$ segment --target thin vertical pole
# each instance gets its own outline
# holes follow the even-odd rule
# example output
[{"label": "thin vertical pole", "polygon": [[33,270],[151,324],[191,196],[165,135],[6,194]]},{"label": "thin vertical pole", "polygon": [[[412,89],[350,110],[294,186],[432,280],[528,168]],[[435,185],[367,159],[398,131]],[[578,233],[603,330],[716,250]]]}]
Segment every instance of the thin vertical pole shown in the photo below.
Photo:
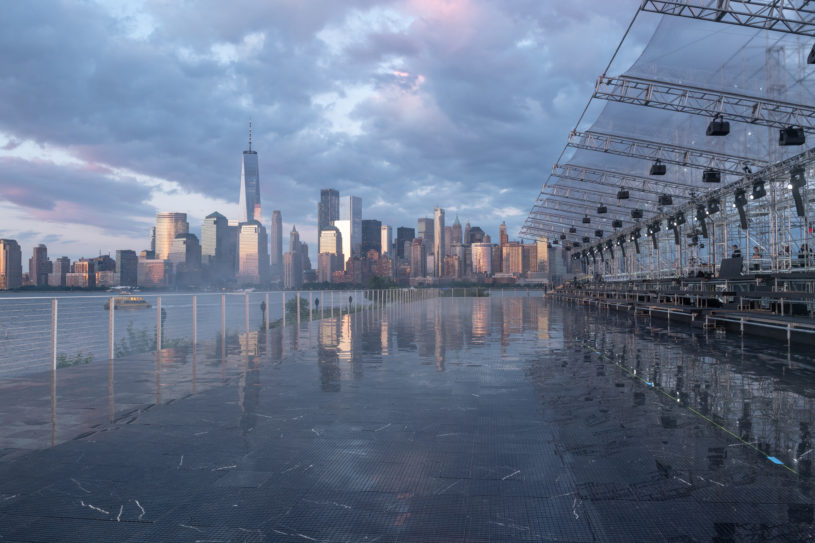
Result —
[{"label": "thin vertical pole", "polygon": [[225,296],[223,293],[221,296],[221,321],[222,327],[221,340],[221,356],[222,378],[226,377],[225,376],[225,370],[226,348],[226,325]]},{"label": "thin vertical pole", "polygon": [[161,310],[162,312],[161,303],[161,298],[160,295],[157,299],[157,313],[156,336],[156,348],[157,352],[161,350],[162,340],[161,317]]},{"label": "thin vertical pole", "polygon": [[281,292],[282,301],[283,315],[283,319],[282,323],[284,328],[286,325],[286,306],[285,291]]},{"label": "thin vertical pole", "polygon": [[114,328],[114,324],[115,320],[114,316],[115,306],[115,298],[111,297],[109,301],[109,356],[108,389],[109,411],[109,421],[113,422],[115,418],[114,385]]},{"label": "thin vertical pole", "polygon": [[55,445],[56,437],[56,426],[57,422],[56,415],[56,386],[57,354],[57,334],[58,312],[58,299],[52,299],[51,318],[51,369],[50,382],[51,404],[51,423],[52,427],[51,438],[51,446]]},{"label": "thin vertical pole", "polygon": [[313,320],[312,309],[312,291],[309,291],[309,319],[310,321]]},{"label": "thin vertical pole", "polygon": [[114,320],[115,302],[115,298],[111,297],[109,301],[109,346],[109,359],[113,360],[114,356]]},{"label": "thin vertical pole", "polygon": [[299,326],[300,320],[300,293],[298,290],[296,293],[296,305],[297,311],[296,309],[297,317],[297,322]]},{"label": "thin vertical pole", "polygon": [[192,298],[192,347],[194,353],[196,351],[197,337],[197,296],[194,295]]}]

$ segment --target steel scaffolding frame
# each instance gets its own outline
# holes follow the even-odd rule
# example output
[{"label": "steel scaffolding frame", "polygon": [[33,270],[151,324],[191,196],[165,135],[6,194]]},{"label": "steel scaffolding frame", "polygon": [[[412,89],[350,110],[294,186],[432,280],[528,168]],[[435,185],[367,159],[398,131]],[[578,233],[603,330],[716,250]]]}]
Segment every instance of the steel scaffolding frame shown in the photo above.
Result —
[{"label": "steel scaffolding frame", "polygon": [[639,9],[642,11],[724,23],[754,28],[788,33],[811,37],[815,37],[815,4],[808,0],[650,0],[643,0]]},{"label": "steel scaffolding frame", "polygon": [[582,132],[572,131],[568,137],[567,147],[606,153],[652,161],[660,160],[664,163],[701,169],[713,168],[722,172],[740,175],[744,172],[745,166],[751,167],[756,166],[760,167],[766,165],[766,161],[758,159],[719,153],[672,144],[622,136],[590,130]]}]

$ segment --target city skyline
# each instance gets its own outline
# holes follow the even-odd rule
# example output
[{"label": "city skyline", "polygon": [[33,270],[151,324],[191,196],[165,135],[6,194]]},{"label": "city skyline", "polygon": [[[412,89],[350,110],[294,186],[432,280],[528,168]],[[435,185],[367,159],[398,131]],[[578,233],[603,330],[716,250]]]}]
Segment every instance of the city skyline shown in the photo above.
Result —
[{"label": "city skyline", "polygon": [[[273,9],[258,3],[250,20],[236,20],[230,8],[216,5],[198,11],[193,25],[173,5],[98,3],[8,6],[0,26],[9,46],[0,51],[0,74],[16,84],[0,88],[0,236],[30,247],[43,243],[71,258],[143,247],[144,231],[152,226],[156,212],[186,212],[191,232],[200,237],[200,223],[214,210],[239,220],[237,185],[249,119],[254,127],[252,146],[261,156],[263,224],[268,226],[271,209],[283,209],[284,232],[296,224],[316,257],[318,190],[328,187],[363,198],[368,217],[414,228],[414,217],[428,216],[436,205],[492,232],[503,219],[515,237],[549,163],[582,105],[583,89],[590,89],[605,63],[591,54],[594,43],[576,51],[575,35],[589,35],[600,43],[620,34],[634,1],[613,1],[593,9],[594,20],[584,20],[585,0],[576,5],[468,2],[349,2],[315,10],[293,4]],[[125,84],[121,73],[139,75]],[[505,61],[517,65],[508,72]]]}]

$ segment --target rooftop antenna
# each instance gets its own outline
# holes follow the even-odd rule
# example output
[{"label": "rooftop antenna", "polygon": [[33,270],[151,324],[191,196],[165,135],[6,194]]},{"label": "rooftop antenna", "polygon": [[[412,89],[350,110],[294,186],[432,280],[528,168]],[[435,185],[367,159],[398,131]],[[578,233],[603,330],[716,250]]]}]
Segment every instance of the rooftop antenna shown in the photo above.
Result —
[{"label": "rooftop antenna", "polygon": [[251,153],[252,147],[251,149],[252,141],[252,122],[250,118],[249,125],[249,150]]}]

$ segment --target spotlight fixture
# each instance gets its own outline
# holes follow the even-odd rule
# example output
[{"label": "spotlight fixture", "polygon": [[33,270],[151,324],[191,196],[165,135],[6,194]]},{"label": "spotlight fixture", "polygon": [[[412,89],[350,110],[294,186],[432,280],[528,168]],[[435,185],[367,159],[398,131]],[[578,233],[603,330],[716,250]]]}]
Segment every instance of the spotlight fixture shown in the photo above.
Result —
[{"label": "spotlight fixture", "polygon": [[591,223],[591,219],[587,215],[582,218],[582,223],[585,224],[589,224]]},{"label": "spotlight fixture", "polygon": [[667,170],[666,165],[661,162],[658,158],[652,165],[650,169],[650,175],[655,176],[660,176],[665,175]]},{"label": "spotlight fixture", "polygon": [[630,198],[629,190],[621,189],[617,192],[617,199],[620,200],[625,200]]},{"label": "spotlight fixture", "polygon": [[804,129],[800,126],[790,126],[779,130],[779,146],[799,146],[805,144],[806,140]]},{"label": "spotlight fixture", "polygon": [[640,254],[640,250],[638,240],[640,239],[641,235],[641,230],[638,228],[631,232],[630,240],[633,242],[635,246],[635,250],[636,254]]},{"label": "spotlight fixture", "polygon": [[705,169],[703,172],[702,182],[707,183],[721,183],[721,172],[717,170],[713,169]]},{"label": "spotlight fixture", "polygon": [[712,215],[720,211],[720,200],[716,198],[712,198],[708,200],[707,211],[708,215]]},{"label": "spotlight fixture", "polygon": [[672,198],[670,195],[664,194],[660,196],[658,201],[660,206],[671,206],[673,203]]},{"label": "spotlight fixture", "polygon": [[814,44],[807,58],[807,64],[815,64],[815,46]]},{"label": "spotlight fixture", "polygon": [[717,113],[709,124],[706,130],[706,136],[725,136],[729,134],[730,130],[730,123],[727,121],[725,121],[721,113]]},{"label": "spotlight fixture", "polygon": [[573,233],[571,234],[577,233],[577,231],[576,227],[573,226],[569,228],[569,233]]},{"label": "spotlight fixture", "polygon": [[686,224],[686,218],[684,212],[680,211],[675,215],[674,219],[677,226]]},{"label": "spotlight fixture", "polygon": [[603,237],[603,230],[598,230],[600,229],[596,230],[595,231],[595,235],[596,237],[601,238]]},{"label": "spotlight fixture", "polygon": [[565,240],[567,238],[566,234],[560,234],[560,236],[559,236],[561,240]]},{"label": "spotlight fixture", "polygon": [[708,233],[706,225],[706,221],[707,213],[705,206],[701,204],[697,206],[696,213],[696,218],[704,238],[708,238]]},{"label": "spotlight fixture", "polygon": [[805,208],[803,198],[800,191],[801,188],[805,187],[806,183],[805,172],[803,166],[796,166],[791,171],[790,183],[787,188],[791,189],[795,203],[797,215],[801,217],[805,216]]},{"label": "spotlight fixture", "polygon": [[597,213],[600,214],[606,214],[608,210],[606,206],[602,204],[597,208]]},{"label": "spotlight fixture", "polygon": [[576,241],[572,243],[573,247],[577,248],[581,247],[581,243]]},{"label": "spotlight fixture", "polygon": [[639,219],[643,218],[643,210],[641,209],[632,209],[630,213],[632,218],[635,219]]},{"label": "spotlight fixture", "polygon": [[614,219],[612,222],[612,227],[616,229],[617,228],[621,228],[623,225],[622,220],[618,219]]},{"label": "spotlight fixture", "polygon": [[606,242],[606,248],[609,250],[610,254],[612,260],[614,260],[614,255],[613,244],[611,240],[610,240]]},{"label": "spotlight fixture", "polygon": [[746,207],[748,202],[745,189],[740,188],[735,191],[734,207],[737,208],[740,220],[740,225],[741,229],[746,230],[748,225],[745,207]]},{"label": "spotlight fixture", "polygon": [[751,199],[758,199],[763,197],[767,195],[764,181],[759,179],[754,182],[752,186],[752,192],[750,196]]},{"label": "spotlight fixture", "polygon": [[617,240],[617,244],[620,248],[621,253],[624,259],[625,257],[626,259],[625,245],[626,241],[625,236],[620,236]]},{"label": "spotlight fixture", "polygon": [[647,230],[650,235],[653,235],[661,231],[661,225],[659,221],[655,221],[648,226]]},{"label": "spotlight fixture", "polygon": [[587,236],[583,236],[582,238],[582,242],[585,243],[590,243],[591,239],[591,238]]}]

